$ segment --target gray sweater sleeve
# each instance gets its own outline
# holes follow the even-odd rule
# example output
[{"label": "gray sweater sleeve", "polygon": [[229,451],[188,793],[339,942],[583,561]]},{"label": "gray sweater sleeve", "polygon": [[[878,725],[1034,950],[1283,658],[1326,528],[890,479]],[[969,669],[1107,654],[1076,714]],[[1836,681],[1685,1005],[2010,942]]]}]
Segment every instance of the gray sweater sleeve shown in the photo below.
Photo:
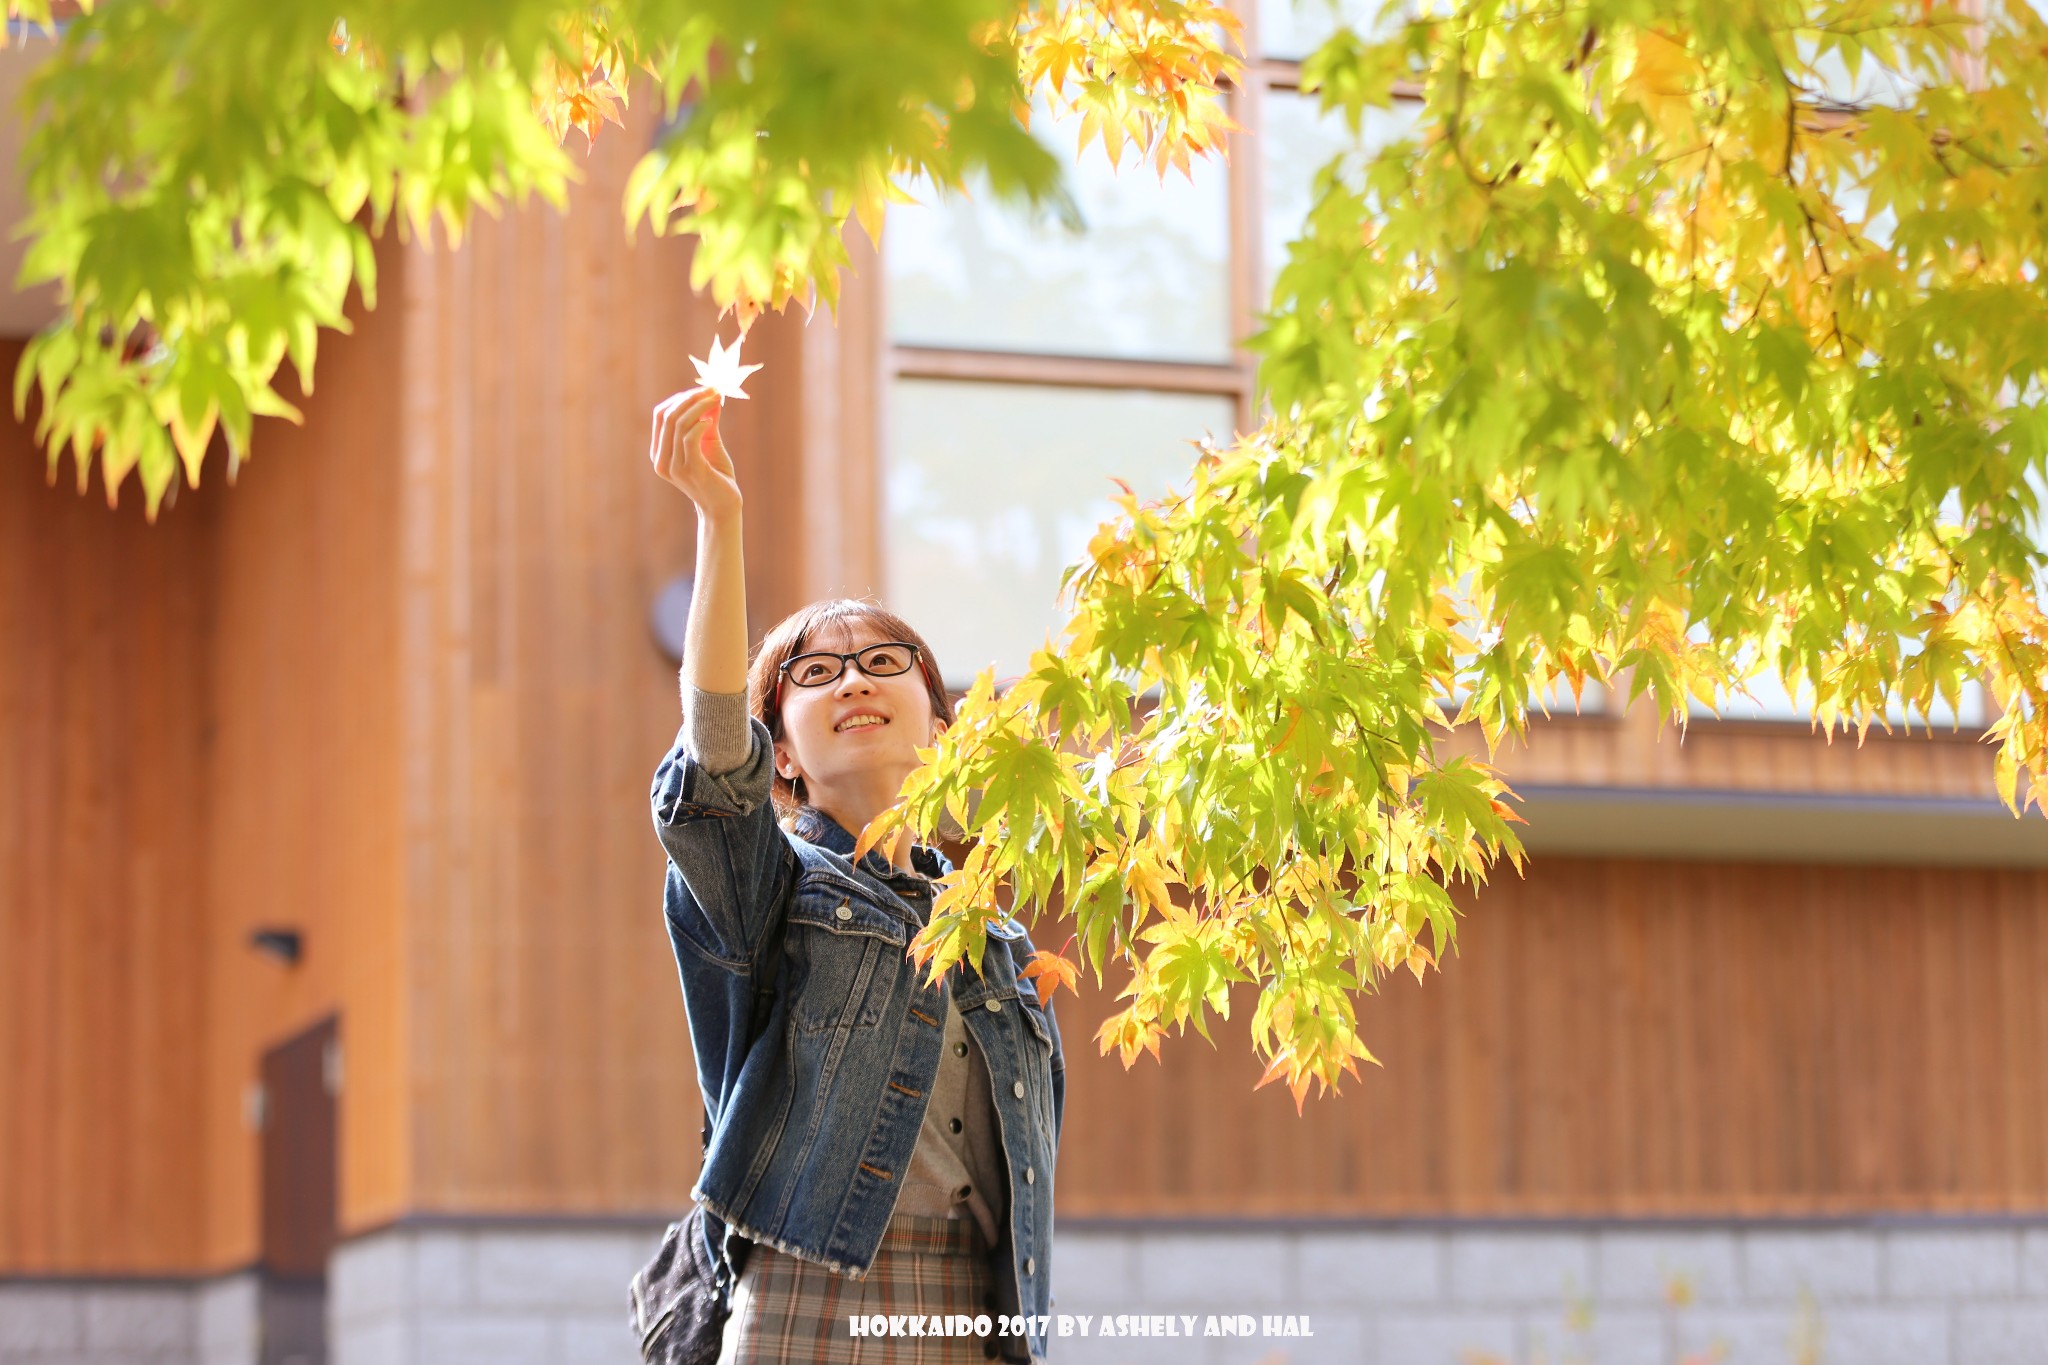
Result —
[{"label": "gray sweater sleeve", "polygon": [[720,775],[737,770],[746,764],[751,754],[753,740],[746,695],[703,692],[686,683],[683,687],[684,737],[690,756],[707,772]]}]

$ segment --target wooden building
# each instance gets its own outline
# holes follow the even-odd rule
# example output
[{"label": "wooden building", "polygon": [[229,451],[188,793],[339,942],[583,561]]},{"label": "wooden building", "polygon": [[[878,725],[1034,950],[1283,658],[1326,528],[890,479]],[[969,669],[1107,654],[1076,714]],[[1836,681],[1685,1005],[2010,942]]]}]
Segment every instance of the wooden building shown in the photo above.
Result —
[{"label": "wooden building", "polygon": [[[149,527],[132,483],[116,511],[45,475],[27,430],[0,422],[0,1363],[337,1360],[352,1365],[631,1361],[623,1284],[691,1188],[699,1116],[646,787],[677,726],[676,670],[651,624],[657,599],[692,563],[692,516],[643,462],[650,406],[687,382],[716,320],[688,288],[689,243],[623,238],[615,208],[647,125],[600,137],[573,208],[481,220],[461,251],[384,244],[380,309],[324,345],[304,428],[270,425],[233,489],[216,463]],[[1058,1189],[1057,1308],[1076,1313],[1305,1315],[1312,1340],[1057,1339],[1063,1359],[1442,1363],[1464,1352],[1660,1362],[1719,1338],[1740,1362],[1785,1362],[1816,1321],[1830,1360],[1928,1363],[2048,1360],[2048,831],[1997,807],[1987,749],[1971,731],[1829,743],[1783,716],[1700,722],[1681,737],[1638,711],[1550,720],[1505,766],[1528,800],[1533,865],[1469,898],[1459,954],[1425,984],[1395,981],[1362,1012],[1380,1068],[1299,1116],[1279,1086],[1264,1089],[1241,1023],[1127,1071],[1088,1043],[1111,992],[1059,1003],[1072,1069]],[[727,425],[748,498],[755,629],[819,595],[875,593],[923,623],[958,667],[1028,648],[1050,619],[1046,590],[1107,472],[1165,481],[1192,437],[1248,418],[1252,367],[1239,346],[1326,132],[1295,93],[1289,34],[1271,23],[1233,162],[1184,186],[1080,175],[1095,234],[1054,240],[981,205],[900,214],[904,250],[862,257],[838,319],[766,318],[747,343],[765,367]]]}]

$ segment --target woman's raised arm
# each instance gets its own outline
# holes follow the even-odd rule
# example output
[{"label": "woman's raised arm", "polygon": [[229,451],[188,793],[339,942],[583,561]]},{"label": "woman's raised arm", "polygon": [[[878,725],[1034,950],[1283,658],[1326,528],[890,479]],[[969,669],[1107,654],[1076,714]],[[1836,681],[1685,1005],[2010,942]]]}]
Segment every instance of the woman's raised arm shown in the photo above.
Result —
[{"label": "woman's raised arm", "polygon": [[656,474],[688,495],[698,514],[696,569],[681,673],[684,719],[677,742],[656,772],[652,792],[655,826],[672,862],[666,912],[680,953],[685,940],[696,950],[685,967],[707,958],[719,972],[749,971],[777,916],[794,857],[775,819],[771,798],[772,771],[765,732],[748,715],[746,613],[741,527],[741,497],[730,456],[718,435],[719,398],[706,390],[675,395],[655,408],[650,455]]},{"label": "woman's raised arm", "polygon": [[[649,456],[658,476],[684,492],[697,512],[696,565],[681,672],[686,712],[691,692],[743,698],[747,684],[746,604],[743,560],[742,501],[731,458],[718,431],[723,400],[707,388],[674,395],[655,408]],[[694,755],[711,767],[732,767],[745,760],[747,738],[743,719],[730,737],[739,751]]]}]

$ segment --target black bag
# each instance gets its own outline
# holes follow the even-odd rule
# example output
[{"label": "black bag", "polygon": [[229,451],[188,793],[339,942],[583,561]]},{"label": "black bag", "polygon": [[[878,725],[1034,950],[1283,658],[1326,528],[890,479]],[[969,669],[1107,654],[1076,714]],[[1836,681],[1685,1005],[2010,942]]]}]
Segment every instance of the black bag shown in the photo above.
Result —
[{"label": "black bag", "polygon": [[730,1312],[730,1296],[717,1264],[707,1250],[705,1214],[699,1205],[683,1219],[668,1226],[654,1259],[634,1276],[630,1285],[631,1324],[639,1338],[641,1359],[649,1365],[712,1365],[719,1357],[724,1323]]}]

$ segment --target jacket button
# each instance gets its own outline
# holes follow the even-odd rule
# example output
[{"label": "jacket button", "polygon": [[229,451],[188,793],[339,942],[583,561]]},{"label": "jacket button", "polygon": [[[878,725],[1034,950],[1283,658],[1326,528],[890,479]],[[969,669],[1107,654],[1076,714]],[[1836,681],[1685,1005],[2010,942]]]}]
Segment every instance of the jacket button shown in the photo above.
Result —
[{"label": "jacket button", "polygon": [[963,1041],[955,1043],[954,1048],[955,1055],[963,1057],[967,1054],[967,1044]]},{"label": "jacket button", "polygon": [[1026,1088],[1023,1082],[1020,1080],[1013,1083],[1013,1095],[1020,1100],[1026,1096]]},{"label": "jacket button", "polygon": [[962,1132],[963,1127],[962,1120],[957,1117],[949,1120],[949,1129],[951,1133],[958,1134]]},{"label": "jacket button", "polygon": [[1031,1166],[1027,1166],[1025,1173],[1025,1178],[1028,1185],[1035,1184],[1035,1168]]},{"label": "jacket button", "polygon": [[997,999],[991,999],[986,1002],[986,1007],[989,1012],[1000,1012],[1002,1009],[1002,1002]]},{"label": "jacket button", "polygon": [[1035,1258],[1027,1257],[1025,1265],[1025,1272],[1027,1276],[1035,1273]]},{"label": "jacket button", "polygon": [[843,921],[850,920],[853,916],[848,903],[842,903],[842,905],[836,909],[835,914],[837,918]]}]

